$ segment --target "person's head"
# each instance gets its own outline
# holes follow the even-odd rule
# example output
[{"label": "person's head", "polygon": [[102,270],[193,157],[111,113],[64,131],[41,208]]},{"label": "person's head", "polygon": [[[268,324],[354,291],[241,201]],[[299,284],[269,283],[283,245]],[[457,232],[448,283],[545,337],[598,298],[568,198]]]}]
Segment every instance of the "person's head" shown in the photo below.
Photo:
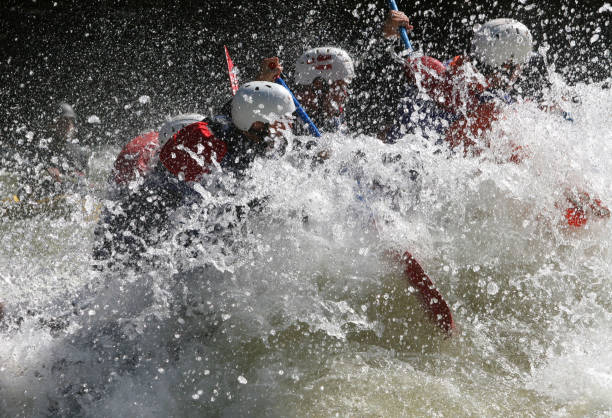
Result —
[{"label": "person's head", "polygon": [[348,97],[348,87],[355,75],[353,61],[347,52],[339,48],[331,47],[320,47],[305,51],[297,60],[295,70],[295,79],[298,86],[298,95],[303,105],[308,109],[313,111],[317,110],[329,116],[334,116],[342,113],[342,106]]},{"label": "person's head", "polygon": [[272,139],[282,136],[289,132],[293,118],[293,113],[296,108],[291,95],[289,91],[281,85],[264,81],[254,81],[244,84],[236,93],[232,101],[231,112],[232,122],[237,129],[250,139],[260,142],[266,139]]},{"label": "person's head", "polygon": [[54,120],[54,125],[55,133],[58,137],[67,139],[71,136],[73,132],[76,127],[76,114],[73,109],[72,106],[66,103],[60,103],[57,108],[56,114]]},{"label": "person's head", "polygon": [[522,68],[530,59],[533,47],[533,40],[529,29],[523,24],[513,19],[500,18],[486,22],[474,34],[471,45],[471,56],[475,60],[476,66],[487,78],[490,84],[494,87],[506,88],[511,86],[519,76]]}]

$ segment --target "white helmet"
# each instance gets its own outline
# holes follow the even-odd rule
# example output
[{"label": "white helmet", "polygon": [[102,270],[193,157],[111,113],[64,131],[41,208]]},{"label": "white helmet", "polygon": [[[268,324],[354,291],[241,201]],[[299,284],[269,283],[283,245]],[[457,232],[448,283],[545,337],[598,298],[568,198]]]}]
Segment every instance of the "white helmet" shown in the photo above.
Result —
[{"label": "white helmet", "polygon": [[185,127],[189,125],[203,120],[204,116],[197,114],[179,114],[166,121],[162,126],[159,133],[159,143],[163,145],[175,134],[180,130]]},{"label": "white helmet", "polygon": [[290,119],[296,108],[291,95],[288,90],[279,84],[263,81],[255,81],[244,84],[236,93],[232,101],[231,115],[234,126],[238,129],[244,131],[248,131],[254,122],[270,123]]},{"label": "white helmet", "polygon": [[305,85],[311,84],[315,79],[319,77],[332,82],[339,80],[344,80],[349,82],[355,77],[354,65],[352,60],[347,52],[339,48],[331,47],[319,47],[307,51],[296,61],[295,79],[298,84]]},{"label": "white helmet", "polygon": [[472,40],[472,52],[478,61],[492,68],[500,68],[504,63],[524,64],[528,61],[532,52],[533,41],[532,36],[528,28],[523,24],[513,19],[503,18],[499,18],[487,22],[478,29],[475,33]]}]

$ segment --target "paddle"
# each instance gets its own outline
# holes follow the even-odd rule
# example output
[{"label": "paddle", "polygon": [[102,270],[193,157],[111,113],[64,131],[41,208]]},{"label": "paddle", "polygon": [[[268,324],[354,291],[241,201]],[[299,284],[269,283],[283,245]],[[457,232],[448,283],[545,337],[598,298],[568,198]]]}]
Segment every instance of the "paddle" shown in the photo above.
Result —
[{"label": "paddle", "polygon": [[280,76],[276,80],[276,82],[286,88],[292,96],[294,103],[296,107],[296,111],[298,115],[305,123],[307,123],[312,134],[316,137],[321,137],[320,133],[313,121],[311,120],[294,95],[291,90],[286,84]]},{"label": "paddle", "polygon": [[230,57],[227,47],[224,45],[226,59],[231,88],[232,90],[232,94],[235,95],[237,90],[239,89],[239,83],[233,62]]},{"label": "paddle", "polygon": [[[395,252],[391,253],[394,259],[405,264],[404,277],[409,284],[416,289],[423,305],[434,322],[449,335],[455,330],[455,325],[450,308],[432,281],[421,266],[407,250],[402,254]],[[400,36],[406,49],[411,53],[413,49],[409,39],[405,27],[399,27]],[[394,11],[399,11],[395,0],[388,0],[389,8]]]},{"label": "paddle", "polygon": [[[450,308],[440,292],[439,292],[431,279],[425,272],[423,268],[408,250],[403,252],[391,250],[385,253],[393,261],[398,262],[404,267],[403,276],[407,283],[415,289],[422,305],[433,322],[449,336],[451,337],[456,328]],[[356,196],[358,200],[362,202],[369,212],[377,235],[380,238],[382,234],[378,227],[375,215],[364,194],[357,191]],[[358,180],[358,186],[362,186]]]},{"label": "paddle", "polygon": [[451,310],[440,292],[438,291],[433,282],[409,251],[405,251],[403,254],[399,252],[391,252],[390,254],[394,260],[404,264],[404,276],[406,280],[418,293],[421,302],[433,322],[435,322],[448,336],[452,335],[456,328]]}]

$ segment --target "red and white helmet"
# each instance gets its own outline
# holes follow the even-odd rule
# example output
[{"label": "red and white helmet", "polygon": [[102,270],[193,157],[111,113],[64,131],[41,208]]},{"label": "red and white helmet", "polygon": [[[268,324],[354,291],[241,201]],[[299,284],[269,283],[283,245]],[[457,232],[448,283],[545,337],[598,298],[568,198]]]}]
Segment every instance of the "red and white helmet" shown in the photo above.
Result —
[{"label": "red and white helmet", "polygon": [[311,84],[316,78],[320,77],[331,82],[342,80],[347,82],[351,82],[355,75],[354,66],[353,61],[347,52],[339,48],[333,47],[320,47],[306,51],[303,55],[299,57],[296,63],[295,74],[295,79],[298,84],[305,85]]},{"label": "red and white helmet", "polygon": [[180,114],[171,118],[165,122],[160,129],[159,134],[159,140],[160,144],[164,144],[174,135],[180,130],[185,127],[189,125],[203,120],[205,118],[202,115],[193,113],[194,114]]},{"label": "red and white helmet", "polygon": [[529,59],[531,55],[533,46],[533,41],[532,36],[528,28],[523,24],[513,19],[503,18],[499,18],[487,22],[478,29],[475,33],[472,40],[472,52],[477,60],[479,62],[493,68],[498,68],[507,63],[511,63],[516,65],[525,64]]}]

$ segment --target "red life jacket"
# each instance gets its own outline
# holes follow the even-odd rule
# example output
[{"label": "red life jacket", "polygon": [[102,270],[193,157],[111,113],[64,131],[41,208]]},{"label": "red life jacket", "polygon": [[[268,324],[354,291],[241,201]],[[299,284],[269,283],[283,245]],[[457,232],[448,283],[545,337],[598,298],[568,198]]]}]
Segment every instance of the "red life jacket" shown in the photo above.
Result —
[{"label": "red life jacket", "polygon": [[127,144],[123,148],[115,160],[113,173],[115,183],[119,185],[125,184],[136,179],[139,176],[145,176],[153,166],[153,162],[159,151],[160,147],[157,132],[148,132],[133,139]]},{"label": "red life jacket", "polygon": [[423,56],[415,59],[409,58],[406,62],[408,80],[416,81],[415,76],[419,78],[420,85],[433,100],[440,106],[454,113],[458,113],[473,110],[480,102],[480,96],[488,87],[479,74],[467,70],[465,57],[457,56],[450,61],[447,67],[438,60],[429,56]]},{"label": "red life jacket", "polygon": [[446,104],[458,112],[464,112],[471,113],[475,112],[477,107],[482,103],[481,96],[489,87],[488,83],[483,76],[468,66],[469,63],[465,56],[456,56],[448,63],[446,91],[447,98]]},{"label": "red life jacket", "polygon": [[418,58],[408,58],[406,61],[406,77],[409,83],[413,84],[417,84],[417,78],[420,85],[435,103],[442,104],[440,99],[444,98],[447,82],[446,67],[438,60],[429,56],[423,56]]},{"label": "red life jacket", "polygon": [[407,60],[408,74],[412,74],[412,78],[419,77],[421,86],[432,100],[440,107],[456,115],[457,119],[451,124],[446,133],[446,140],[453,149],[463,144],[465,154],[476,144],[477,139],[490,130],[493,122],[498,119],[499,111],[493,102],[483,102],[480,97],[487,88],[487,84],[480,75],[466,66],[467,62],[464,56],[455,56],[446,67],[439,61],[431,57],[426,56]]},{"label": "red life jacket", "polygon": [[208,122],[197,122],[187,126],[176,133],[162,148],[159,155],[159,160],[169,172],[178,177],[182,175],[186,182],[197,181],[205,174],[210,172],[210,166],[214,161],[220,163],[228,151],[227,143],[217,138],[209,128]]}]

